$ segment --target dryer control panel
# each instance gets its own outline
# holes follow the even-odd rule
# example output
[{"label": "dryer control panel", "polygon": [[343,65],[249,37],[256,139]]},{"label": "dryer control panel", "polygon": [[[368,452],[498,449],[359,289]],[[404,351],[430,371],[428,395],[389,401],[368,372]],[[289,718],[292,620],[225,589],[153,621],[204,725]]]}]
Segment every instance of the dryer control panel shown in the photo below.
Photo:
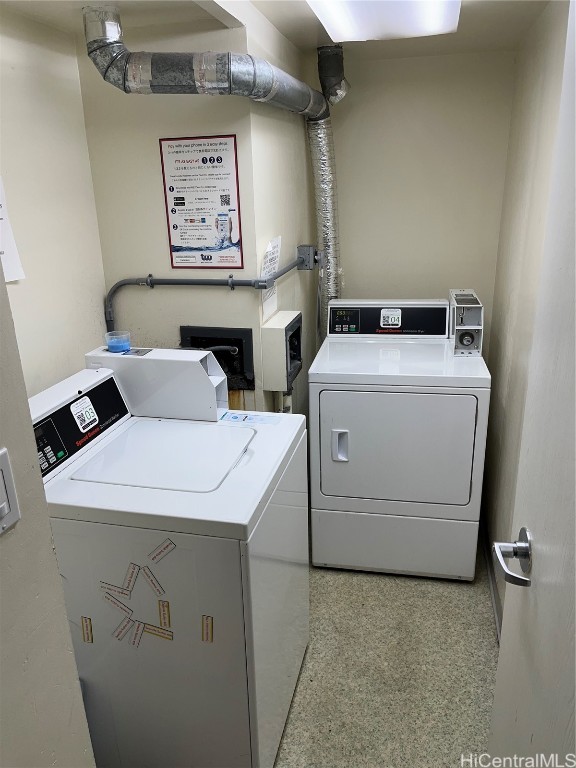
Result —
[{"label": "dryer control panel", "polygon": [[328,335],[343,337],[379,337],[390,335],[412,338],[446,338],[448,334],[448,300],[389,300],[376,301],[368,300],[358,301],[332,300],[329,305]]}]

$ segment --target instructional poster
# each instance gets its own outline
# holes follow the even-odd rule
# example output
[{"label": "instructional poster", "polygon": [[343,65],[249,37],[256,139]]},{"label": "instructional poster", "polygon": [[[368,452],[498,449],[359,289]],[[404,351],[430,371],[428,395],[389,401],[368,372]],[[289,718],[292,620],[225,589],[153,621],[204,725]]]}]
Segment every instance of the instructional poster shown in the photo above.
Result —
[{"label": "instructional poster", "polygon": [[172,268],[215,268],[236,269],[243,268],[236,146],[236,136],[231,135],[168,139],[160,139],[160,147]]}]

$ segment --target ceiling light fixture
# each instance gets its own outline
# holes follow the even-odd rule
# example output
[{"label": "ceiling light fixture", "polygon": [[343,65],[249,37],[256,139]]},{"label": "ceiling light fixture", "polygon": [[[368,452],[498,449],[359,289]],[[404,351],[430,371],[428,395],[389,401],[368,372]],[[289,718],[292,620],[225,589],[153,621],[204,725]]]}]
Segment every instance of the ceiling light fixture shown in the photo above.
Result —
[{"label": "ceiling light fixture", "polygon": [[451,33],[457,30],[461,4],[460,0],[307,0],[308,4],[322,24],[328,34],[334,42],[377,40],[426,36]]}]

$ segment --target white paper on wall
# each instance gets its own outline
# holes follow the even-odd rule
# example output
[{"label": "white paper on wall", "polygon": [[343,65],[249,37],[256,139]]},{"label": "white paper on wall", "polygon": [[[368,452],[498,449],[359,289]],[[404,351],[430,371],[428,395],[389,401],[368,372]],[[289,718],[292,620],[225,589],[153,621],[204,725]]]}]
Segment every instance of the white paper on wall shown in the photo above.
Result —
[{"label": "white paper on wall", "polygon": [[25,277],[13,233],[9,218],[3,182],[0,176],[0,257],[2,264],[5,278],[5,282],[10,282],[24,279]]},{"label": "white paper on wall", "polygon": [[[279,267],[281,247],[281,236],[277,236],[268,243],[264,257],[263,265],[261,273],[261,278],[267,278],[276,272]],[[273,287],[262,292],[262,321],[264,322],[274,314],[277,310],[277,289],[275,284]]]}]

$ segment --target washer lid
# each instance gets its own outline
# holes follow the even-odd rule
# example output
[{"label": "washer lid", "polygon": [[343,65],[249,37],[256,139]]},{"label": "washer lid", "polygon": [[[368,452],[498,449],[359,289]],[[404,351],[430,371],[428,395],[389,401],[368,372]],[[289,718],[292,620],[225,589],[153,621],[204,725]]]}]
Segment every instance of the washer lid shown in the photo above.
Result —
[{"label": "washer lid", "polygon": [[256,433],[253,429],[239,429],[221,426],[217,430],[210,424],[164,420],[160,421],[134,421],[133,425],[121,433],[71,476],[72,480],[157,489],[209,493],[219,487],[244,453]]}]

